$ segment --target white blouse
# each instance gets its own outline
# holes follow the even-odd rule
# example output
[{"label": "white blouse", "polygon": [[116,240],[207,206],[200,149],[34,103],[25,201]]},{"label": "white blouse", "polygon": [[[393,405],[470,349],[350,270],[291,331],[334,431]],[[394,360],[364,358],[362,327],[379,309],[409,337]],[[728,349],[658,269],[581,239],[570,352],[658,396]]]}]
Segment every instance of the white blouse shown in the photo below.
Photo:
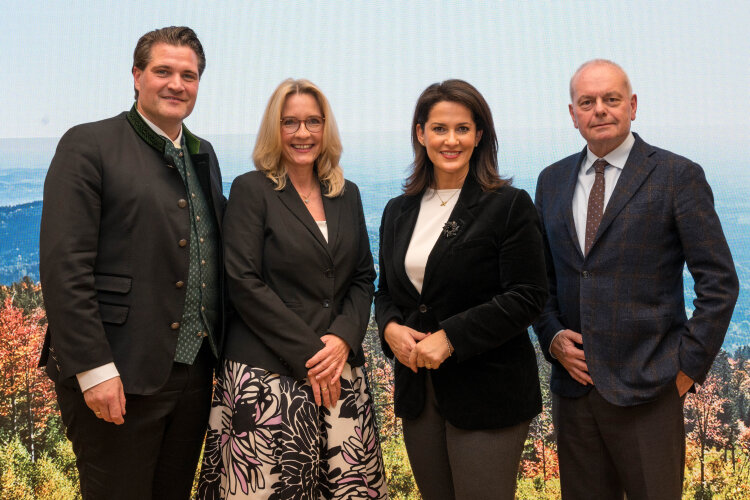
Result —
[{"label": "white blouse", "polygon": [[417,290],[421,295],[425,269],[429,255],[442,232],[444,224],[448,221],[451,213],[458,199],[460,189],[448,189],[436,191],[434,189],[428,188],[423,195],[416,224],[405,257],[404,265],[408,277]]},{"label": "white blouse", "polygon": [[328,241],[328,236],[327,221],[323,220],[325,221],[315,221],[323,236],[327,243]]}]

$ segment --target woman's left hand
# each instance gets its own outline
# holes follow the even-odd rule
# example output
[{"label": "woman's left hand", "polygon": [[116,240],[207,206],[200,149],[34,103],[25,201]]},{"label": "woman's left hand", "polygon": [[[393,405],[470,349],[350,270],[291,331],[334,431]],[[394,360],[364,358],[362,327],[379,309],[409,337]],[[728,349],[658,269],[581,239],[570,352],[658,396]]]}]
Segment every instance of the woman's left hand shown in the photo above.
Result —
[{"label": "woman's left hand", "polygon": [[428,369],[437,369],[451,354],[446,333],[443,329],[430,334],[424,339],[417,343],[411,354],[410,361],[416,360],[417,367],[424,367]]},{"label": "woman's left hand", "polygon": [[320,338],[326,346],[307,361],[308,377],[313,388],[316,401],[320,406],[320,394],[324,403],[327,398],[335,406],[340,390],[340,377],[349,355],[349,345],[337,335],[327,334]]}]

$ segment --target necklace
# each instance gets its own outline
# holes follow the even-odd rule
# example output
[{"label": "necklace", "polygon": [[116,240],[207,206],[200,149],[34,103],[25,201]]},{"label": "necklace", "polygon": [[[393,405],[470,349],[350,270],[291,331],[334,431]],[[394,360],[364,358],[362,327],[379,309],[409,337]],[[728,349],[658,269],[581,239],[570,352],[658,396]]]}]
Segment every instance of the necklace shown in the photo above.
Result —
[{"label": "necklace", "polygon": [[299,189],[298,192],[302,199],[305,204],[309,204],[311,200],[310,199],[311,196],[315,188],[315,187],[314,183],[307,195],[304,195]]},{"label": "necklace", "polygon": [[460,188],[454,190],[453,194],[452,194],[445,200],[443,200],[439,193],[438,189],[435,189],[435,193],[438,197],[440,201],[441,201],[440,206],[445,206],[460,190]]}]

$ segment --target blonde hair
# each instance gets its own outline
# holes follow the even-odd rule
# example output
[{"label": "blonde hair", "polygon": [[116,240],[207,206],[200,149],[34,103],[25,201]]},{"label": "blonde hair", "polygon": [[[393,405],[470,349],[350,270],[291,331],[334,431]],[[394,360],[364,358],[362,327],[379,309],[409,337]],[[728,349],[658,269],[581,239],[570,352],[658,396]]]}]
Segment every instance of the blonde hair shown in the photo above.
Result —
[{"label": "blonde hair", "polygon": [[252,158],[256,169],[264,173],[275,185],[276,190],[282,190],[287,184],[287,171],[282,161],[281,112],[288,96],[295,94],[308,94],[315,98],[325,119],[321,144],[321,153],[315,161],[315,167],[319,181],[323,184],[325,196],[331,198],[338,196],[343,192],[345,181],[339,162],[342,151],[342,147],[337,125],[328,101],[318,87],[308,80],[302,79],[295,80],[290,78],[281,82],[270,98],[265,110],[256,140]]}]

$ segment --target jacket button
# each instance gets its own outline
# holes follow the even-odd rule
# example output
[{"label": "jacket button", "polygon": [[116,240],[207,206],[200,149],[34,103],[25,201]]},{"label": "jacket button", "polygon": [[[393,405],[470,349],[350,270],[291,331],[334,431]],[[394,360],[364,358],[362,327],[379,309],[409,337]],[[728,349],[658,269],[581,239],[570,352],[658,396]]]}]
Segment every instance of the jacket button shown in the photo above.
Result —
[{"label": "jacket button", "polygon": [[187,201],[184,199],[179,199],[177,203],[178,207],[181,208],[185,208],[187,205]]},{"label": "jacket button", "polygon": [[329,308],[330,306],[330,302],[327,298],[326,300],[324,300],[322,305],[323,305],[324,308]]},{"label": "jacket button", "polygon": [[584,279],[588,279],[592,276],[591,275],[589,271],[584,271],[583,270],[582,275]]},{"label": "jacket button", "polygon": [[184,286],[184,282],[182,281],[177,281],[175,284],[176,288],[182,288]]},{"label": "jacket button", "polygon": [[184,154],[182,150],[179,151],[179,156],[180,158],[184,157]]},{"label": "jacket button", "polygon": [[178,330],[180,326],[180,323],[178,322],[173,322],[170,326],[171,329],[174,330]]},{"label": "jacket button", "polygon": [[185,247],[187,244],[188,243],[186,239],[181,239],[178,241],[178,245],[181,247]]},{"label": "jacket button", "polygon": [[428,309],[426,305],[424,304],[420,304],[418,308],[419,312],[422,313],[426,313]]},{"label": "jacket button", "polygon": [[324,272],[325,276],[328,278],[334,278],[334,273],[333,269],[326,269]]}]

